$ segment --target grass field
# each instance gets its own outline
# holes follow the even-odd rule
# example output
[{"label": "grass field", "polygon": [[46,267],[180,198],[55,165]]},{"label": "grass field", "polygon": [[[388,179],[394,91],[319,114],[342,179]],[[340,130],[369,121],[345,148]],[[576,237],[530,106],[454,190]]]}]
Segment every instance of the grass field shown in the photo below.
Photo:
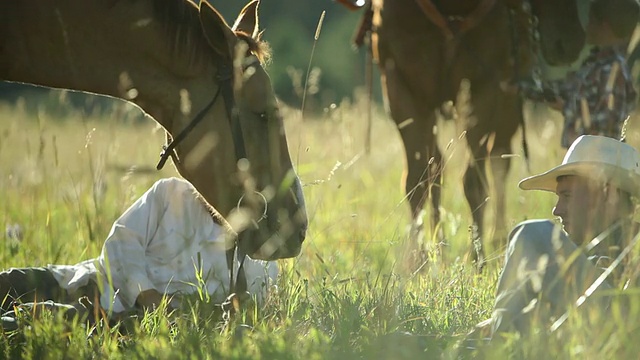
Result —
[{"label": "grass field", "polygon": [[[403,251],[406,245],[409,209],[399,182],[404,167],[402,145],[393,125],[379,110],[374,119],[372,154],[364,155],[365,103],[343,103],[319,117],[302,122],[295,111],[286,111],[286,123],[291,155],[304,186],[310,220],[308,237],[299,258],[279,261],[282,269],[277,292],[263,309],[247,312],[237,321],[252,324],[254,330],[241,336],[221,333],[216,319],[194,312],[179,316],[174,325],[158,314],[150,314],[130,336],[122,337],[104,327],[90,337],[82,326],[70,326],[47,317],[24,329],[21,336],[6,334],[0,337],[0,347],[5,357],[46,358],[149,358],[172,359],[203,358],[299,359],[370,358],[435,358],[451,356],[454,345],[479,322],[489,317],[504,248],[491,248],[487,270],[479,276],[464,258],[468,245],[468,229],[471,219],[460,181],[467,156],[464,141],[453,123],[441,124],[439,129],[441,146],[453,141],[447,152],[442,206],[444,227],[448,242],[442,257],[430,263],[426,271],[414,275],[403,272]],[[18,225],[23,235],[20,240],[6,233],[0,254],[2,268],[51,264],[72,264],[98,255],[113,220],[158,178],[178,175],[170,165],[160,172],[154,171],[164,133],[151,121],[140,123],[120,121],[117,113],[96,117],[70,111],[62,120],[43,111],[1,104],[0,117],[0,221],[8,228]],[[519,135],[513,140],[515,156],[507,185],[507,218],[510,225],[528,218],[549,217],[555,197],[549,194],[519,192],[516,185],[520,178],[546,169],[561,161],[563,153],[558,144],[559,119],[543,111],[531,118],[527,136],[531,149],[530,170],[522,157]],[[537,335],[526,341],[515,338],[490,352],[487,358],[517,357],[608,358],[638,354],[640,346],[615,329],[597,331],[583,323],[572,324],[561,336]],[[629,135],[631,144],[636,144],[635,132]]]}]

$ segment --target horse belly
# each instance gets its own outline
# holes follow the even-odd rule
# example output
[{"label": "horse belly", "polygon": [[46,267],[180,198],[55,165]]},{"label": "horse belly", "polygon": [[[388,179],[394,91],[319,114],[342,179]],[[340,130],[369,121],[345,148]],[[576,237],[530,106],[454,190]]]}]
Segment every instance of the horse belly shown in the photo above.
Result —
[{"label": "horse belly", "polygon": [[414,97],[425,99],[429,102],[434,104],[442,100],[439,82],[443,66],[441,52],[444,42],[439,29],[422,15],[421,11],[414,1],[399,0],[385,2],[383,7],[379,9],[374,20],[377,38],[374,50],[382,73],[388,76],[400,77],[399,81],[406,85]]},{"label": "horse belly", "polygon": [[446,63],[450,68],[450,86],[456,89],[464,78],[469,81],[472,89],[495,92],[497,96],[499,92],[499,82],[514,76],[513,71],[511,43],[511,29],[508,22],[508,15],[505,8],[498,4],[477,26],[461,36],[457,44],[454,57]]}]

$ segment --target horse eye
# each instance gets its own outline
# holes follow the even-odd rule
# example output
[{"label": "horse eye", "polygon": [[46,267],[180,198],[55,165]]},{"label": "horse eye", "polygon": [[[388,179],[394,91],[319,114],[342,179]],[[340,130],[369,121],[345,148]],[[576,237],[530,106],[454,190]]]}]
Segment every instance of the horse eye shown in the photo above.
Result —
[{"label": "horse eye", "polygon": [[266,121],[268,120],[268,116],[267,112],[259,112],[261,113],[257,113],[258,117],[262,120]]}]

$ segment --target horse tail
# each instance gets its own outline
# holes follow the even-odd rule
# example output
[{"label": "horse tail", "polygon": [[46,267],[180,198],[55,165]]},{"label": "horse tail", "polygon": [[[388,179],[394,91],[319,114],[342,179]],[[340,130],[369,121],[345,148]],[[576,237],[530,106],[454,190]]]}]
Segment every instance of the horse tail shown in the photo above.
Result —
[{"label": "horse tail", "polygon": [[[518,26],[522,24],[522,16],[518,17],[521,13],[522,5],[515,1],[511,0],[507,1],[508,9],[508,16],[511,40],[511,55],[513,59],[513,81],[518,81],[522,75],[520,72],[523,65],[520,60],[524,60],[525,64],[527,59],[521,58],[520,47],[521,43],[519,35]],[[519,96],[517,105],[519,110],[519,122],[522,128],[522,145],[525,162],[528,171],[530,171],[529,154],[528,144],[526,138],[526,129],[524,115],[524,100],[522,96]],[[528,20],[531,18],[527,17],[525,18]],[[527,20],[527,25],[530,25]]]}]

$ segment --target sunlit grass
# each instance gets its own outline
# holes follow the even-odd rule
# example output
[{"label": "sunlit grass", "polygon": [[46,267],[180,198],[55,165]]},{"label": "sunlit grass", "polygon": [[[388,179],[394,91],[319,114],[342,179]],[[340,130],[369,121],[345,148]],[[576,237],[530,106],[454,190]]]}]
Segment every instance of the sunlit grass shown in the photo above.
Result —
[{"label": "sunlit grass", "polygon": [[[488,267],[480,276],[465,259],[471,216],[463,195],[461,180],[467,156],[465,139],[452,123],[439,124],[440,142],[446,161],[442,204],[443,224],[448,244],[441,256],[423,272],[411,275],[403,271],[403,251],[408,239],[409,209],[400,182],[404,165],[402,144],[393,124],[379,111],[375,112],[371,155],[364,154],[364,103],[343,103],[314,118],[307,116],[303,122],[293,109],[284,113],[291,156],[302,181],[310,219],[308,237],[299,258],[279,261],[282,269],[277,291],[263,309],[252,308],[239,318],[255,328],[241,337],[221,332],[217,319],[206,315],[206,300],[169,320],[155,313],[137,325],[133,333],[124,337],[103,327],[91,336],[79,325],[70,328],[53,318],[46,318],[24,330],[21,338],[0,336],[0,348],[7,358],[19,353],[28,358],[294,358],[432,358],[452,347],[480,321],[489,318],[504,248],[490,248]],[[115,114],[103,117],[84,116],[71,110],[65,119],[51,118],[44,112],[37,114],[4,105],[0,109],[0,222],[6,226],[19,225],[23,234],[20,240],[6,236],[0,254],[2,268],[76,262],[97,256],[113,220],[158,178],[178,175],[170,165],[158,173],[154,169],[164,136],[151,121],[134,124],[118,121]],[[516,184],[520,178],[546,169],[560,161],[563,152],[558,145],[558,120],[541,117],[527,130],[531,155],[529,171],[521,153],[519,136],[514,139],[514,156],[507,184],[507,222],[511,225],[527,218],[549,217],[554,195],[518,191]],[[580,357],[587,349],[597,354],[630,353],[625,347],[640,348],[629,340],[616,337],[616,329],[606,328],[600,333],[575,332],[586,337],[571,337],[571,331],[562,333],[568,345],[556,338],[544,339],[549,346],[558,346],[557,353]],[[521,345],[526,356],[544,355],[549,348],[537,349],[534,343]],[[599,347],[584,341],[589,336],[599,339],[606,334],[622,342],[610,340]],[[500,356],[516,355],[508,346]],[[584,324],[568,324],[568,329],[582,329]]]}]

